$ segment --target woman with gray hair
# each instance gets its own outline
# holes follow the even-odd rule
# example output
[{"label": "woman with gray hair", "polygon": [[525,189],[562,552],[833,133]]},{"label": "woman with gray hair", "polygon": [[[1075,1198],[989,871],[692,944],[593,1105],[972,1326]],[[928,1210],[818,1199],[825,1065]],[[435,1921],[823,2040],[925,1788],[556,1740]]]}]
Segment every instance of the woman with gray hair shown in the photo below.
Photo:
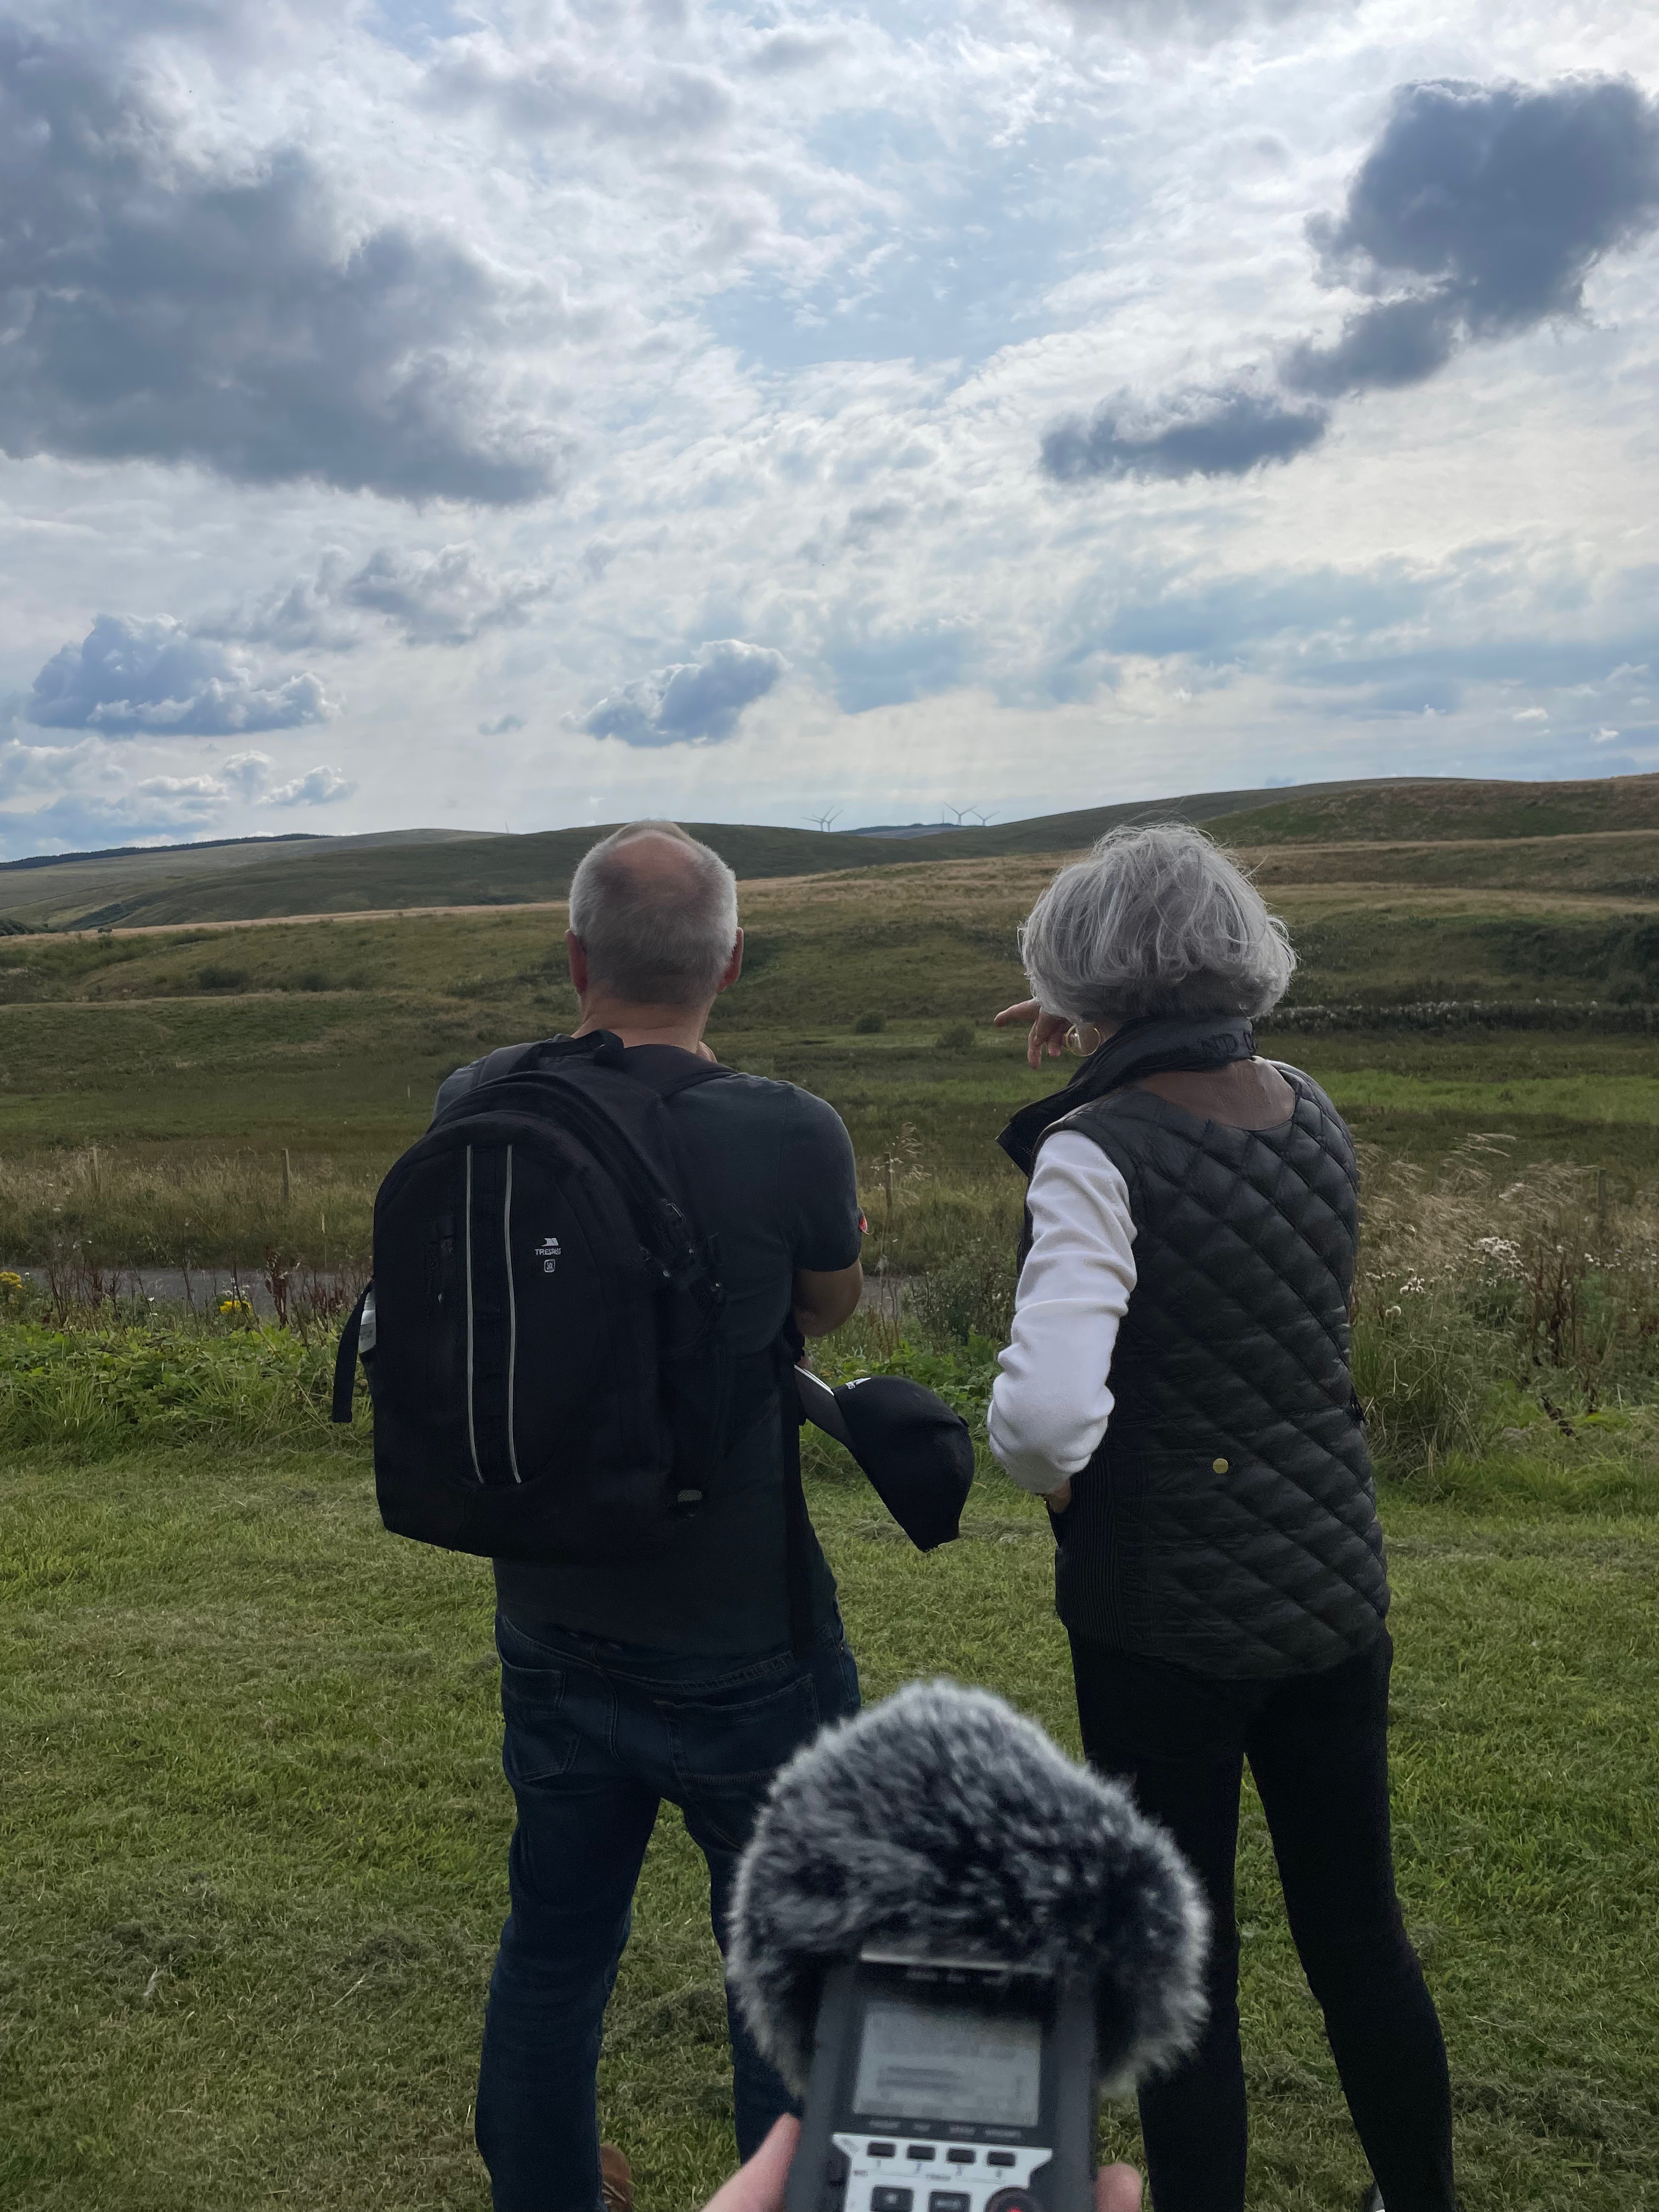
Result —
[{"label": "woman with gray hair", "polygon": [[1285,930],[1231,860],[1195,830],[1164,826],[1112,832],[1043,892],[1020,933],[1033,999],[996,1019],[1028,1022],[1033,1066],[1069,1036],[1090,1053],[1074,1081],[1015,1115],[1000,1142],[1030,1179],[1016,1312],[989,1411],[991,1449],[1015,1482],[1047,1499],[1056,1534],[1056,1607],[1070,1637],[1084,1746],[1094,1765],[1127,1782],[1188,1856],[1213,1916],[1207,2029],[1178,2073],[1141,2091],[1140,2113],[1156,2212],[1242,2212],[1248,2126],[1239,2035],[1234,1879],[1243,1765],[1248,1759],[1267,1815],[1294,1936],[1376,2183],[1368,2202],[1393,2212],[1452,2212],[1449,2075],[1439,2024],[1396,1901],[1390,1842],[1386,1735],[1389,1599],[1364,1427],[1350,1378],[1348,1307],[1357,1243],[1357,1174],[1349,1132],[1308,1075],[1256,1057],[1250,1021],[1279,1000],[1295,965]]}]

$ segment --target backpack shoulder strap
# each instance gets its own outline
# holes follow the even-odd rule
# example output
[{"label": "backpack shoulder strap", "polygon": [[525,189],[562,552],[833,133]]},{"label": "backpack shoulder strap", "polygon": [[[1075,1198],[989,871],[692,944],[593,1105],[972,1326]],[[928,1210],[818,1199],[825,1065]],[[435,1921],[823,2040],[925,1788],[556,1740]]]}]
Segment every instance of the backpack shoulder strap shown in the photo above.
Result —
[{"label": "backpack shoulder strap", "polygon": [[523,1066],[530,1064],[541,1049],[541,1041],[497,1048],[480,1058],[473,1066],[471,1088],[475,1089],[482,1084],[518,1071]]},{"label": "backpack shoulder strap", "polygon": [[578,1039],[562,1036],[495,1048],[474,1064],[471,1088],[520,1073],[565,1061],[620,1064],[623,1047],[609,1032],[595,1031]]},{"label": "backpack shoulder strap", "polygon": [[334,1424],[349,1424],[352,1421],[356,1373],[362,1320],[372,1283],[360,1294],[342,1331],[336,1357],[331,1407],[331,1421]]},{"label": "backpack shoulder strap", "polygon": [[738,1072],[718,1063],[698,1060],[691,1066],[677,1069],[658,1079],[644,1074],[631,1067],[627,1072],[647,1085],[665,1102],[684,1091],[711,1080],[721,1079],[733,1075]]}]

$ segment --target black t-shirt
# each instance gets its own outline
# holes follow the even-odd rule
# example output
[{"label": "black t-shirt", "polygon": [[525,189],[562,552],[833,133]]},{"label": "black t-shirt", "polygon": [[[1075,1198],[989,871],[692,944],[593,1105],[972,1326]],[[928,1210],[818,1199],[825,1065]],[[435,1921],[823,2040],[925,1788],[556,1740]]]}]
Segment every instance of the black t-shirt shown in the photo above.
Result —
[{"label": "black t-shirt", "polygon": [[[825,1102],[791,1085],[736,1072],[675,1095],[667,1103],[700,1231],[715,1240],[726,1303],[722,1322],[734,1357],[761,1353],[775,1340],[789,1314],[795,1270],[829,1272],[849,1267],[860,1255],[861,1225],[852,1146],[841,1117]],[[775,1397],[734,1446],[705,1506],[664,1553],[624,1565],[576,1567],[497,1560],[495,1580],[501,1610],[532,1632],[538,1624],[563,1627],[633,1645],[700,1655],[748,1655],[788,1643],[782,1468]],[[835,1601],[835,1583],[814,1535],[808,1557],[815,1626],[828,1617]],[[625,1059],[643,1072],[667,1072],[690,1057],[675,1046],[632,1047]],[[449,1078],[438,1094],[441,1108],[466,1085],[471,1066]]]}]

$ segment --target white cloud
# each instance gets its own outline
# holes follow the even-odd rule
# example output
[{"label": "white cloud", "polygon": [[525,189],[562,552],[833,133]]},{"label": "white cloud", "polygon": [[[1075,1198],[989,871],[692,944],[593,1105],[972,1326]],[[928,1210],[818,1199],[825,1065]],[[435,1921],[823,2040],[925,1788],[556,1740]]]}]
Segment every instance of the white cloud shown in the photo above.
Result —
[{"label": "white cloud", "polygon": [[222,775],[213,787],[217,796],[234,795],[247,805],[284,807],[331,804],[349,798],[358,787],[337,768],[320,764],[288,782],[275,782],[275,766],[270,756],[253,750],[235,756],[225,763]]},{"label": "white cloud", "polygon": [[289,728],[326,719],[334,708],[318,679],[308,672],[262,683],[241,655],[193,635],[173,618],[99,615],[82,642],[61,647],[39,672],[23,709],[23,719],[40,727],[92,730],[105,737],[127,738],[140,734],[205,736]]},{"label": "white cloud", "polygon": [[660,667],[601,699],[583,719],[581,726],[591,737],[618,738],[631,747],[718,744],[732,736],[744,709],[773,689],[789,666],[782,653],[733,638],[704,643],[693,660]]},{"label": "white cloud", "polygon": [[270,790],[263,803],[280,807],[327,805],[351,797],[357,787],[337,769],[319,764],[292,781]]}]

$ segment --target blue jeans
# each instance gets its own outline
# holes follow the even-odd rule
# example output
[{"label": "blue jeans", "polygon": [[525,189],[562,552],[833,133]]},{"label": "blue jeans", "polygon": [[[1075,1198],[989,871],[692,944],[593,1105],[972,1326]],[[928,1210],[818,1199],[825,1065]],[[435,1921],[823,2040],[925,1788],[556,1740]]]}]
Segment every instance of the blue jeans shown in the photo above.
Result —
[{"label": "blue jeans", "polygon": [[[549,1628],[532,1635],[497,1614],[505,1725],[503,1765],[518,1807],[509,1857],[510,1908],[489,1989],[477,2109],[476,2139],[491,2177],[495,2212],[597,2212],[600,2199],[595,2081],[603,2016],[630,1929],[634,1890],[662,1798],[678,1804],[709,1867],[711,1919],[720,1950],[735,1865],[775,1770],[825,1724],[858,1711],[859,1679],[838,1619],[827,1622],[803,1661],[782,1649],[745,1658],[678,1656]],[[738,2149],[745,2159],[793,2100],[752,2042],[728,1997]]]}]

